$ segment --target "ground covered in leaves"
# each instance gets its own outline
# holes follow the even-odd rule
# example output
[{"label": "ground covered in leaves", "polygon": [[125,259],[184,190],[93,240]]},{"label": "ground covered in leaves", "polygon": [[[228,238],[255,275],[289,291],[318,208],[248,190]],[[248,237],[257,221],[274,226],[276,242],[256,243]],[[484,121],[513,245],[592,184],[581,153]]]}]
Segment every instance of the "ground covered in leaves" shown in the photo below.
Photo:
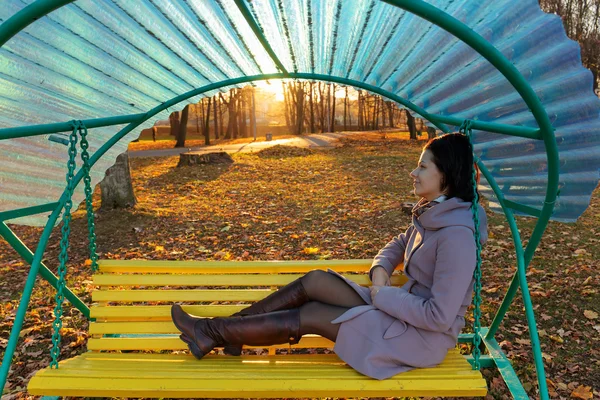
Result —
[{"label": "ground covered in leaves", "polygon": [[[410,217],[402,212],[401,203],[416,201],[411,192],[412,183],[408,175],[415,165],[423,142],[410,142],[400,135],[372,133],[345,138],[341,147],[327,151],[274,148],[262,154],[236,154],[232,165],[199,166],[176,168],[178,158],[132,158],[133,183],[139,203],[133,209],[97,213],[98,250],[102,258],[197,260],[347,259],[373,257],[385,243],[405,229]],[[600,192],[597,188],[590,206],[576,224],[551,223],[527,274],[539,328],[551,398],[600,398],[600,283],[598,255],[600,251]],[[24,398],[26,384],[35,371],[48,365],[55,292],[39,279],[32,298],[3,399]],[[483,326],[489,325],[514,272],[514,254],[507,224],[502,215],[489,213],[490,239],[483,252]],[[527,325],[521,300],[516,299],[496,337],[511,359],[518,374],[531,396],[536,396],[537,385]],[[0,239],[0,350],[5,348],[29,267]],[[87,251],[85,212],[81,209],[74,214],[68,285],[89,305],[91,285]],[[61,357],[69,357],[85,351],[87,323],[77,310],[66,307]],[[497,372],[484,369],[489,388],[488,399],[504,399],[510,396]],[[59,236],[56,228],[43,260],[50,269],[56,271]],[[34,249],[42,229],[12,225],[13,230]],[[518,218],[522,237],[527,238],[535,224],[533,219]],[[96,191],[95,207],[99,207],[99,195]]]}]

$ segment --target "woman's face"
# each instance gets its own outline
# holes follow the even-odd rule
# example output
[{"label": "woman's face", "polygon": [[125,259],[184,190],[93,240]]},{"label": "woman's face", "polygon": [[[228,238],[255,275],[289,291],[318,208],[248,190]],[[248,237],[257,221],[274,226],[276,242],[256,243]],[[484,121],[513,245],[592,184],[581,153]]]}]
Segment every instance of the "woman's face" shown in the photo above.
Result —
[{"label": "woman's face", "polygon": [[410,174],[414,182],[414,193],[419,196],[431,201],[437,198],[443,194],[441,189],[442,177],[441,173],[433,161],[433,156],[430,150],[426,150],[421,154],[417,168],[413,170]]}]

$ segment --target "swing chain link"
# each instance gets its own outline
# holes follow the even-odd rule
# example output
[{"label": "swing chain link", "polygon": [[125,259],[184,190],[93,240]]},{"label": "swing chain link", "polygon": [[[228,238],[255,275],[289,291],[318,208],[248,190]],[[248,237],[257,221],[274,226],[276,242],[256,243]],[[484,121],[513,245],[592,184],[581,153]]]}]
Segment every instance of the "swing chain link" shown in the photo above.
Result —
[{"label": "swing chain link", "polygon": [[56,305],[54,311],[55,319],[53,323],[53,330],[50,368],[58,368],[58,360],[60,353],[61,334],[64,296],[64,291],[66,284],[66,264],[68,260],[68,254],[72,201],[72,197],[74,189],[74,173],[76,165],[75,161],[77,150],[76,146],[78,141],[77,130],[77,125],[74,125],[73,130],[69,137],[69,147],[68,152],[69,158],[67,166],[66,183],[67,181],[66,196],[64,207],[63,222],[61,232],[60,251],[59,258],[58,275],[57,292],[55,297]]},{"label": "swing chain link", "polygon": [[87,139],[87,129],[82,121],[78,121],[79,127],[79,132],[81,136],[81,140],[80,144],[82,152],[81,153],[81,157],[83,164],[82,168],[84,173],[85,192],[89,240],[91,266],[92,272],[97,272],[98,268],[98,256],[96,250],[96,239],[94,215],[92,199],[93,193],[91,185],[90,169],[89,158],[90,158],[88,150],[89,146]]},{"label": "swing chain link", "polygon": [[[481,290],[482,286],[481,281],[481,265],[482,261],[481,254],[479,211],[479,195],[477,191],[477,173],[474,161],[471,180],[473,191],[473,199],[471,209],[473,214],[474,228],[474,235],[476,246],[476,265],[474,273],[474,306],[473,315],[474,319],[473,326],[474,333],[472,354],[473,358],[473,370],[480,370],[481,340],[480,334],[481,314]],[[465,120],[459,129],[460,133],[465,134],[468,138],[473,152],[472,123],[470,120]],[[473,151],[474,160],[475,155]]]}]

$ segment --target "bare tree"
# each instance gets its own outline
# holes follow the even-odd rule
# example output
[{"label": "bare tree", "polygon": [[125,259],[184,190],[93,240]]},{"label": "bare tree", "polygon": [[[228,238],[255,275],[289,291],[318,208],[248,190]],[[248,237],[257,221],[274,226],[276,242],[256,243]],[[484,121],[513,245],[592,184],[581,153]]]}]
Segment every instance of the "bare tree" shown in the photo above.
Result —
[{"label": "bare tree", "polygon": [[218,117],[219,111],[218,113],[219,104],[219,100],[217,96],[215,96],[217,95],[213,96],[213,117],[214,133],[215,139],[219,139],[218,121]]},{"label": "bare tree", "polygon": [[181,120],[179,127],[179,130],[177,136],[177,140],[175,146],[177,148],[181,147],[185,147],[185,143],[187,134],[187,126],[189,113],[189,109],[190,105],[186,105],[182,111]]},{"label": "bare tree", "polygon": [[415,119],[406,109],[405,111],[407,122],[408,127],[410,135],[410,139],[414,140],[418,140]]},{"label": "bare tree", "polygon": [[600,0],[539,0],[540,5],[543,10],[550,13],[555,13],[561,17],[567,34],[570,38],[580,43],[581,53],[582,64],[591,71],[593,76],[593,85],[594,90],[598,90],[600,65]]},{"label": "bare tree", "polygon": [[314,82],[309,82],[309,96],[310,118],[310,132],[312,133],[316,133],[315,129],[314,98]]},{"label": "bare tree", "polygon": [[[203,132],[205,139],[205,145],[210,145],[210,137],[209,124],[210,116],[211,104],[212,98],[208,98],[207,101],[207,106],[206,113],[203,112],[204,116],[203,121]],[[204,107],[202,106],[203,111],[204,111]]]},{"label": "bare tree", "polygon": [[174,112],[169,115],[170,126],[170,135],[176,137],[177,137],[179,130],[179,123],[180,125],[179,116],[180,112]]},{"label": "bare tree", "polygon": [[343,121],[344,127],[344,131],[347,131],[347,124],[348,104],[348,88],[349,87],[345,86],[344,109],[344,117]]}]

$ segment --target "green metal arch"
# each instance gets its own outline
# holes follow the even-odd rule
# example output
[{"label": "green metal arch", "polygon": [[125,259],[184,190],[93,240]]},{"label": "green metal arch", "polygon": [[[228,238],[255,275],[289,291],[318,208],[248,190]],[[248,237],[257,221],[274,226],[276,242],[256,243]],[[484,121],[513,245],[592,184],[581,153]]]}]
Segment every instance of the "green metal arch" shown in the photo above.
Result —
[{"label": "green metal arch", "polygon": [[[544,399],[548,398],[545,377],[535,322],[525,275],[526,266],[531,259],[552,213],[558,190],[558,151],[551,122],[541,102],[531,87],[515,67],[493,46],[483,38],[464,24],[442,11],[420,0],[382,0],[392,5],[401,8],[435,24],[453,35],[471,47],[487,60],[511,83],[530,109],[539,127],[545,145],[548,163],[548,180],[546,196],[538,221],[524,253],[514,218],[504,203],[503,198],[498,196],[511,226],[517,254],[518,271],[511,285],[499,312],[487,336],[493,336],[498,324],[513,298],[519,285],[522,289],[531,336],[541,395]],[[56,9],[72,2],[74,0],[38,0],[16,14],[0,26],[0,47],[14,35],[37,19]],[[93,156],[90,161],[92,165],[111,147],[134,128],[159,112],[190,97],[225,86],[233,85],[234,79],[209,85],[176,97],[149,111],[140,120],[131,123],[106,142]],[[29,278],[36,276],[49,234],[64,204],[65,193],[62,194],[59,205],[52,214],[40,239],[40,245],[36,251],[24,293],[31,293],[33,281],[29,289]],[[449,128],[440,126],[440,121],[422,110],[417,112],[416,106],[392,94],[363,83],[359,81],[357,86],[385,96],[428,118],[443,131],[447,132]],[[325,80],[341,83],[342,78],[323,75],[319,77],[313,74],[273,74],[256,76],[251,80],[286,78]],[[7,363],[3,361],[1,378],[5,380],[8,368]],[[14,348],[9,341],[5,355],[12,355]],[[82,170],[75,177],[77,184],[82,178]],[[251,77],[243,77],[238,83],[249,82]],[[21,329],[22,319],[20,325],[16,319],[13,328]]]}]

